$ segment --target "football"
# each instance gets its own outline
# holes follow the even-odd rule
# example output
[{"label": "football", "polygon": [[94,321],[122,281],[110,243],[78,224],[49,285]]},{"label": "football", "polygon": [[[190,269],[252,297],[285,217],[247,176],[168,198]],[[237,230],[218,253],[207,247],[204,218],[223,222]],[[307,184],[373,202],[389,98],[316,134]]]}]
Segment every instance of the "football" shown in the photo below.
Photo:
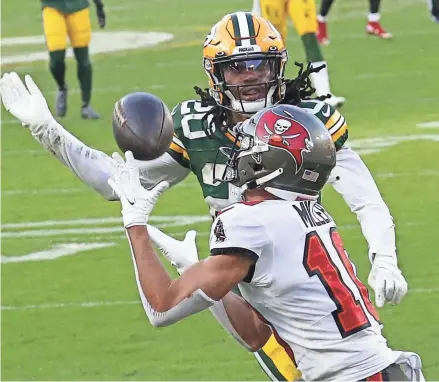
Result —
[{"label": "football", "polygon": [[113,134],[119,149],[125,152],[129,150],[133,152],[134,157],[139,160],[151,160],[157,158],[166,152],[171,143],[174,129],[171,114],[165,103],[158,97],[152,94],[144,92],[134,92],[126,95],[116,102],[113,113],[112,123],[113,127]]}]

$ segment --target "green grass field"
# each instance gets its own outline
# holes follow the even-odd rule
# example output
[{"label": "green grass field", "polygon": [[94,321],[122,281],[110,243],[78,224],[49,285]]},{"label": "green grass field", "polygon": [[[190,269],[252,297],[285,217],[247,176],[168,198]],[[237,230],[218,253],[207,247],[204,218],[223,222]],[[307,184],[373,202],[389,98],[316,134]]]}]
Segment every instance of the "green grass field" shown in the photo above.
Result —
[{"label": "green grass field", "polygon": [[[28,131],[23,128],[2,107],[2,348],[1,371],[3,380],[267,380],[250,354],[241,349],[217,324],[208,313],[200,314],[170,328],[153,329],[147,320],[138,299],[128,247],[121,228],[119,203],[109,203],[84,185],[32,139]],[[396,35],[393,41],[381,41],[366,36],[364,30],[368,3],[364,0],[338,0],[331,14],[330,35],[333,44],[323,49],[329,65],[334,93],[348,97],[342,112],[349,122],[351,146],[360,151],[375,177],[395,219],[400,263],[411,288],[401,305],[380,309],[385,333],[392,347],[417,351],[423,359],[425,376],[430,380],[439,380],[439,361],[435,353],[439,340],[437,321],[439,317],[439,260],[436,241],[439,211],[437,200],[439,177],[438,151],[439,123],[421,124],[439,121],[438,27],[429,20],[426,4],[420,0],[389,0],[383,2],[383,24]],[[205,85],[207,79],[201,67],[202,41],[210,28],[224,13],[251,8],[251,0],[198,1],[156,0],[123,2],[105,0],[108,22],[107,31],[172,32],[174,40],[153,47],[94,55],[94,91],[92,104],[104,117],[99,121],[82,121],[79,116],[80,101],[74,60],[68,59],[69,113],[61,122],[68,130],[90,145],[109,153],[116,149],[111,130],[111,113],[115,101],[128,92],[138,90],[150,91],[163,98],[170,107],[193,96],[192,85]],[[208,211],[194,177],[189,177],[185,182],[165,194],[155,210],[153,224],[179,236],[190,228],[198,229],[200,251],[207,254]],[[357,265],[361,279],[366,281],[369,269],[367,246],[354,216],[338,194],[329,188],[324,191],[324,204],[338,223],[347,248]],[[38,1],[18,0],[3,2],[2,39],[43,34]],[[14,70],[21,75],[31,74],[52,105],[56,88],[44,61],[3,64],[2,72]],[[2,43],[2,59],[44,50],[42,39],[32,44]],[[294,31],[290,26],[288,45],[291,61],[304,59],[303,49]],[[57,259],[37,260],[55,254],[66,255]],[[287,73],[294,75],[292,63]],[[96,20],[92,6],[94,29]]]}]

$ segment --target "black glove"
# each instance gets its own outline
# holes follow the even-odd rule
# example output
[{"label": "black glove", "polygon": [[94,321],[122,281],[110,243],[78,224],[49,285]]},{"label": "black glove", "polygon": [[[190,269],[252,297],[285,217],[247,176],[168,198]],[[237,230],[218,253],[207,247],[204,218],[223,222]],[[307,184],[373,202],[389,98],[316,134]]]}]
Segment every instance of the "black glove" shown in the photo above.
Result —
[{"label": "black glove", "polygon": [[102,30],[105,27],[106,23],[106,16],[104,10],[103,3],[99,0],[95,0],[96,9],[98,20],[99,25]]}]

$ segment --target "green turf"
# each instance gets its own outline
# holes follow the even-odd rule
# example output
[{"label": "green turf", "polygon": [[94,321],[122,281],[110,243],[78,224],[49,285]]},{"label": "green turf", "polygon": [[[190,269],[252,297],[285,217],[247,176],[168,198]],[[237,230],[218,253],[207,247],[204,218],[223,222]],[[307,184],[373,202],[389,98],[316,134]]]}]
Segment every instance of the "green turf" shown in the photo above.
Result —
[{"label": "green turf", "polygon": [[[154,330],[146,319],[139,303],[128,248],[122,232],[90,233],[87,229],[121,227],[118,223],[87,225],[76,223],[72,225],[36,227],[3,227],[2,256],[20,256],[69,243],[115,243],[110,247],[87,251],[54,260],[11,263],[2,265],[2,306],[28,309],[2,310],[1,371],[4,380],[263,380],[267,379],[251,356],[234,343],[206,312],[169,328]],[[350,143],[363,150],[377,147],[358,139],[384,137],[389,146],[363,157],[373,173],[395,219],[400,262],[412,290],[400,306],[379,309],[391,347],[417,351],[422,356],[425,375],[430,380],[439,380],[439,365],[435,351],[439,338],[437,327],[439,295],[439,261],[435,241],[439,210],[436,200],[439,171],[437,156],[439,129],[418,129],[417,123],[439,120],[439,85],[437,67],[437,26],[430,21],[425,3],[417,0],[395,0],[383,2],[383,24],[396,35],[394,41],[380,41],[364,34],[365,0],[338,0],[331,14],[330,35],[333,44],[323,49],[329,65],[334,93],[348,97],[348,101],[342,110],[350,127]],[[71,90],[68,115],[61,122],[67,129],[92,146],[109,153],[116,149],[111,130],[111,113],[115,101],[128,92],[140,89],[153,92],[164,99],[170,107],[180,101],[193,97],[192,85],[206,85],[206,77],[201,66],[201,49],[206,31],[225,13],[251,7],[251,0],[202,1],[194,0],[164,2],[160,0],[125,2],[106,0],[108,30],[163,31],[175,34],[174,41],[153,48],[94,56],[94,89],[92,104],[103,117],[100,121],[81,121],[79,114],[80,103],[74,60],[68,59],[67,81]],[[2,224],[92,218],[119,217],[119,203],[109,203],[86,186],[41,148],[2,107]],[[366,244],[354,216],[337,193],[327,188],[323,202],[338,222],[346,246],[357,265],[361,279],[366,281],[369,269]],[[39,2],[4,1],[2,9],[2,38],[42,34]],[[165,194],[154,212],[156,216],[207,215],[208,211],[194,178],[190,177],[181,185]],[[53,106],[55,85],[47,69],[47,61],[2,66],[2,71],[16,70],[20,75],[31,74]],[[294,31],[290,26],[288,45],[291,61],[304,59],[303,49]],[[208,221],[194,225],[201,232],[198,241],[202,252],[207,253]],[[5,47],[4,55],[30,52],[32,46]],[[193,226],[182,225],[163,228],[168,232],[180,234]],[[84,307],[85,302],[117,302],[113,305]],[[59,230],[44,236],[20,231]],[[294,67],[289,64],[288,73],[292,76]]]}]

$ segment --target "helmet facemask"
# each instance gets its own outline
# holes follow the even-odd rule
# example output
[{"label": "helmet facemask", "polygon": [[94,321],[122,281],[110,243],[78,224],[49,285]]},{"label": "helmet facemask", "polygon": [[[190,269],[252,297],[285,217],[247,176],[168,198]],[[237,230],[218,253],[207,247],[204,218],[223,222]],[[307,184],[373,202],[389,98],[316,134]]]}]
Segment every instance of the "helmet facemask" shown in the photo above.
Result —
[{"label": "helmet facemask", "polygon": [[242,55],[215,59],[214,62],[205,62],[205,68],[212,81],[213,86],[210,90],[211,95],[220,106],[238,113],[247,114],[253,114],[266,107],[277,104],[285,95],[284,71],[286,58],[286,54],[272,53],[274,54],[258,53],[260,54]]},{"label": "helmet facemask", "polygon": [[[238,187],[250,188],[252,184],[255,187],[263,184],[263,182],[273,178],[281,174],[283,170],[272,172],[267,172],[262,165],[262,157],[263,153],[269,151],[269,147],[266,143],[254,139],[254,134],[252,128],[248,129],[250,125],[245,122],[239,127],[233,147],[220,147],[217,153],[217,156],[214,163],[213,172],[214,181],[225,182],[231,183]],[[227,159],[225,167],[222,166],[223,161],[217,160],[224,155]]]}]

